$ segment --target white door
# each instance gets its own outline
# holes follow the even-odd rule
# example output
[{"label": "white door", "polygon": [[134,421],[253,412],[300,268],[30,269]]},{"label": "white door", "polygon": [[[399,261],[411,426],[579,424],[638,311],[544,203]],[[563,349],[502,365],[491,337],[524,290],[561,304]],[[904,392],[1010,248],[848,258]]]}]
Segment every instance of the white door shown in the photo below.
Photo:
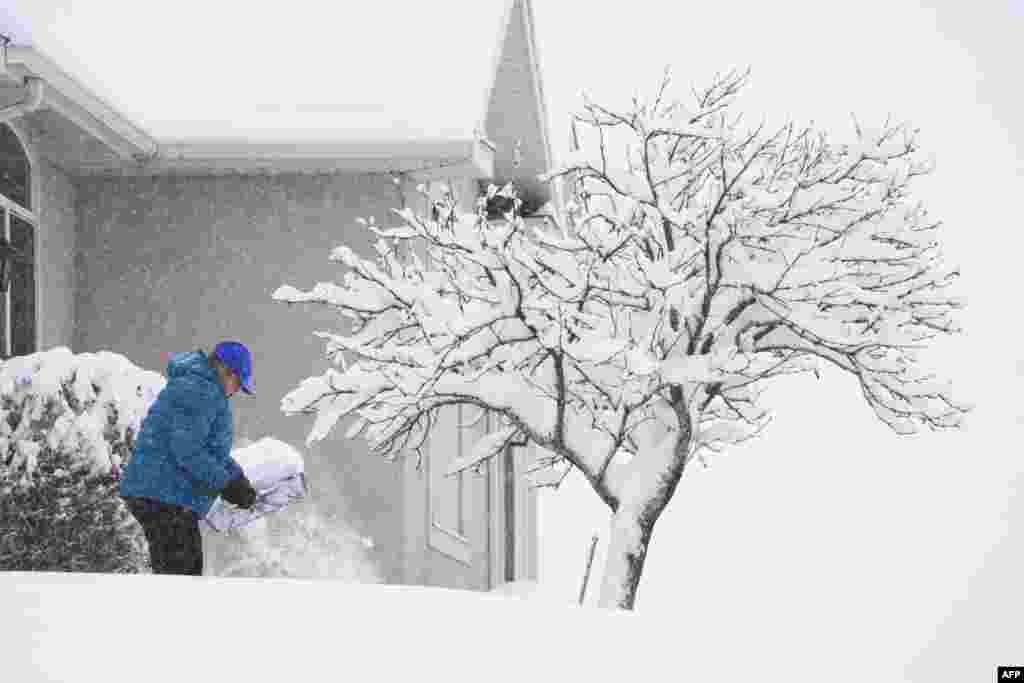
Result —
[{"label": "white door", "polygon": [[459,427],[476,413],[473,409],[452,406],[443,408],[423,449],[419,469],[415,455],[408,457],[403,471],[405,479],[405,583],[487,591],[491,586],[492,529],[492,496],[491,467],[485,464],[478,471],[471,469],[452,476],[446,476],[447,468],[452,459],[472,448],[476,436],[485,432],[486,424]]},{"label": "white door", "polygon": [[[487,511],[487,487],[481,484],[481,476],[472,471],[463,471],[453,476],[446,476],[446,468],[452,459],[472,448],[473,432],[480,432],[469,427],[459,428],[469,410],[461,406],[448,406],[441,409],[438,422],[430,438],[427,461],[429,494],[427,498],[429,523],[428,547],[467,567],[472,567],[474,555],[486,550],[486,528],[478,528]],[[482,537],[484,548],[474,546],[479,545]]]}]

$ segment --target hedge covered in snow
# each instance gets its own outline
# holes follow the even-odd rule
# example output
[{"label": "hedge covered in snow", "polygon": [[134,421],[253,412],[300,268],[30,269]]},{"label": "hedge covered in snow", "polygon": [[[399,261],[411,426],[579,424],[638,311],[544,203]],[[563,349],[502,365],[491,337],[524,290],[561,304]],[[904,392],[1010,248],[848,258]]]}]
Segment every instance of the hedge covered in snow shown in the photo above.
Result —
[{"label": "hedge covered in snow", "polygon": [[121,501],[117,491],[120,469],[130,454],[142,420],[166,381],[160,374],[138,368],[121,355],[109,352],[74,354],[64,346],[0,362],[0,570],[135,572],[147,565],[143,534]]}]

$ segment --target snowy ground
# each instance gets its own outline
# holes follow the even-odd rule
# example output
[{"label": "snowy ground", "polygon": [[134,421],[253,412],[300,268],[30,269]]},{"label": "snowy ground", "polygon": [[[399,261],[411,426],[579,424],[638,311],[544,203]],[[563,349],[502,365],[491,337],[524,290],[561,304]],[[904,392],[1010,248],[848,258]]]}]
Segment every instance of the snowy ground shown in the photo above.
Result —
[{"label": "snowy ground", "polygon": [[333,681],[381,681],[568,682],[719,681],[904,681],[898,668],[878,666],[863,643],[836,637],[828,648],[816,647],[783,626],[764,631],[762,619],[736,622],[731,636],[682,616],[671,619],[577,607],[545,588],[522,583],[492,594],[429,588],[309,580],[0,572],[0,681],[23,683],[95,681],[99,683],[236,683]]},{"label": "snowy ground", "polygon": [[[519,600],[513,597],[438,589],[301,580],[0,572],[0,680],[22,683],[92,681],[107,683],[219,682],[392,681],[406,680],[541,681],[593,673],[593,680],[632,680],[654,662],[632,666],[630,654],[642,654],[645,644],[635,628],[639,615],[605,612],[557,604],[558,600]],[[530,586],[515,586],[507,592],[520,596],[530,594]]]}]

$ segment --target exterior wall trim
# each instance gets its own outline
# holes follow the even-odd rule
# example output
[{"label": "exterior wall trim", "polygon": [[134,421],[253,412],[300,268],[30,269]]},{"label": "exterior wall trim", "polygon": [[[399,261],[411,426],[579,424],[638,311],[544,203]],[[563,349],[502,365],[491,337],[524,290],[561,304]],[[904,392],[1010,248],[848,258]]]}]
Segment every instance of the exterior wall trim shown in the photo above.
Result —
[{"label": "exterior wall trim", "polygon": [[43,350],[43,332],[45,316],[45,290],[42,284],[44,274],[42,256],[46,227],[39,218],[44,213],[41,206],[42,188],[42,177],[39,167],[40,160],[34,147],[19,120],[16,119],[5,123],[13,131],[28,159],[30,168],[29,178],[30,184],[30,210],[26,212],[20,207],[15,207],[14,213],[27,214],[35,228],[34,241],[34,256],[33,260],[35,299],[35,349]]},{"label": "exterior wall trim", "polygon": [[156,150],[157,144],[143,131],[64,71],[52,60],[34,48],[26,47],[8,47],[8,62],[11,67],[21,67],[26,76],[33,76],[45,80],[44,105],[54,109],[104,143],[125,159],[136,155],[152,155]]}]

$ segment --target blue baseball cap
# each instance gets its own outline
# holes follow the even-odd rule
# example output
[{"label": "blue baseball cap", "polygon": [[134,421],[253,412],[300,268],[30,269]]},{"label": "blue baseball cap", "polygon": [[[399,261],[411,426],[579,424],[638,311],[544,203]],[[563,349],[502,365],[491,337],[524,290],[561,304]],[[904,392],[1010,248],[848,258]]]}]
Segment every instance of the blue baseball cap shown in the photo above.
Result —
[{"label": "blue baseball cap", "polygon": [[252,378],[252,360],[250,352],[244,344],[236,341],[222,341],[214,348],[214,356],[220,360],[224,365],[236,373],[240,379],[241,387],[244,392],[251,395],[255,393]]}]

